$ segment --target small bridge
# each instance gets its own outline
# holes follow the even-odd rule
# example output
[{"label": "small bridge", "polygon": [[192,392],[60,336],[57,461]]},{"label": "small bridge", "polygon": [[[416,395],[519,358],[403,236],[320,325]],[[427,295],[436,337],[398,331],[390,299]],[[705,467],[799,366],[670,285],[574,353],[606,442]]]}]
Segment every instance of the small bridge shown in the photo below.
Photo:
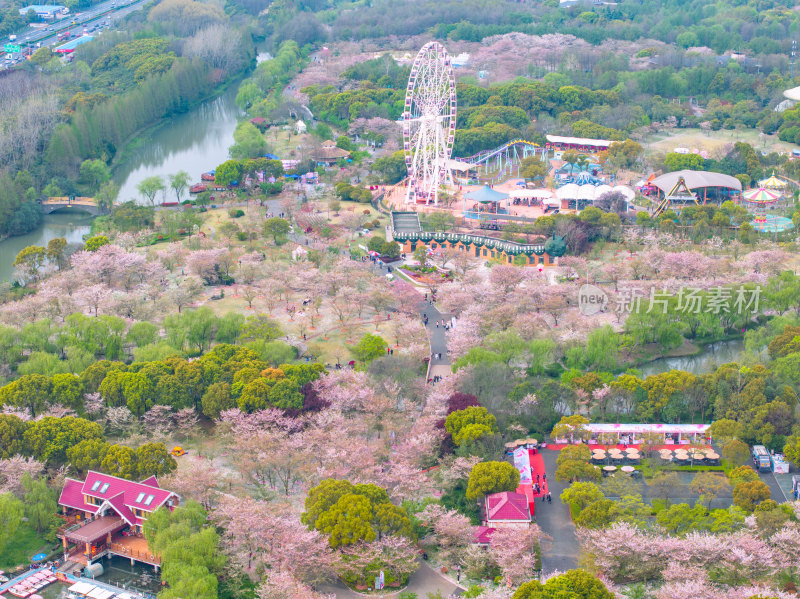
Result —
[{"label": "small bridge", "polygon": [[41,202],[41,209],[44,214],[48,214],[60,209],[67,208],[72,208],[82,210],[93,215],[99,215],[105,212],[96,200],[90,197],[72,196],[64,196],[62,197],[49,197]]}]

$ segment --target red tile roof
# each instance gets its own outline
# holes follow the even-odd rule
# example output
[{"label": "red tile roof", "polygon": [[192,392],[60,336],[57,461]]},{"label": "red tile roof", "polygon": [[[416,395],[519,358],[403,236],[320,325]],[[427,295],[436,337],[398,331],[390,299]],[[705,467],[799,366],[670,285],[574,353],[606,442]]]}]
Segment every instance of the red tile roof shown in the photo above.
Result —
[{"label": "red tile roof", "polygon": [[152,476],[140,482],[139,484],[145,485],[153,487],[160,488],[160,486],[155,475]]},{"label": "red tile roof", "polygon": [[83,492],[83,482],[67,478],[59,500],[58,504],[88,512],[95,513],[98,507],[91,504],[85,503]]},{"label": "red tile roof", "polygon": [[[90,470],[84,482],[71,479],[67,479],[58,504],[96,514],[105,505],[109,506],[130,524],[141,524],[142,520],[135,515],[133,509],[139,509],[151,513],[171,498],[180,499],[174,492],[159,488],[157,479],[153,476],[141,482],[131,481]],[[84,495],[101,499],[102,505],[95,505],[85,503]]]},{"label": "red tile roof", "polygon": [[125,521],[132,525],[137,524],[141,524],[141,520],[136,518],[134,514],[125,504],[125,495],[122,493],[119,494],[106,500]]},{"label": "red tile roof", "polygon": [[502,492],[489,495],[486,498],[485,510],[487,522],[498,521],[530,521],[531,517],[527,497],[523,494],[508,492]]},{"label": "red tile roof", "polygon": [[473,532],[473,543],[484,545],[488,545],[490,543],[491,537],[495,530],[495,528],[488,527],[482,526],[478,526]]}]

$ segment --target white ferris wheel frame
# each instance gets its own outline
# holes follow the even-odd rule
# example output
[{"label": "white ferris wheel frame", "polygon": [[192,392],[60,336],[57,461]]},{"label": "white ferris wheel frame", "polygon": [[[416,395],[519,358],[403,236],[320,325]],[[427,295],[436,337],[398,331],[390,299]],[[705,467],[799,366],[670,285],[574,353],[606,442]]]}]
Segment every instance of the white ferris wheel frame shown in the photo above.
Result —
[{"label": "white ferris wheel frame", "polygon": [[453,185],[452,173],[449,166],[456,129],[456,97],[455,80],[450,59],[444,47],[438,42],[433,41],[424,45],[414,60],[408,82],[403,115],[404,154],[408,172],[406,203],[418,203],[422,200],[427,204],[438,204],[439,188],[443,185]]}]

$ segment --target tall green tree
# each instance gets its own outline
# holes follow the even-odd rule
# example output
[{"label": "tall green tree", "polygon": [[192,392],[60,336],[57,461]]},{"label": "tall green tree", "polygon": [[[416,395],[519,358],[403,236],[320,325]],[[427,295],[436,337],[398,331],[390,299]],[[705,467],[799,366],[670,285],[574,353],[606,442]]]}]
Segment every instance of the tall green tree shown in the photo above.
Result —
[{"label": "tall green tree", "polygon": [[157,194],[165,189],[165,185],[163,179],[159,176],[155,175],[143,179],[137,186],[137,190],[153,207],[155,204],[155,198]]},{"label": "tall green tree", "polygon": [[33,479],[27,472],[21,481],[25,492],[24,500],[25,514],[29,524],[40,534],[51,529],[54,524],[58,507],[55,492],[49,488],[45,478]]},{"label": "tall green tree", "polygon": [[181,170],[176,173],[169,175],[169,186],[176,195],[176,199],[179,203],[184,192],[190,181],[190,176],[185,170]]},{"label": "tall green tree", "polygon": [[24,504],[11,493],[4,493],[0,495],[0,556],[2,554],[9,541],[14,538],[16,532],[23,519],[24,513]]}]

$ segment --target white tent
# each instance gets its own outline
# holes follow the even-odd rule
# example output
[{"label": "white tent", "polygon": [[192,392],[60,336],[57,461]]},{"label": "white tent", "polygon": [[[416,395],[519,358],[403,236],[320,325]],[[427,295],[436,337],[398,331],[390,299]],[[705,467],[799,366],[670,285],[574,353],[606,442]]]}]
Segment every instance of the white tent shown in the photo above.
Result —
[{"label": "white tent", "polygon": [[96,586],[85,582],[78,582],[67,589],[71,592],[82,595],[87,595],[93,591],[97,588]]},{"label": "white tent", "polygon": [[559,199],[577,199],[579,196],[579,192],[580,188],[575,184],[571,183],[561,187],[556,190],[556,194]]},{"label": "white tent", "polygon": [[599,197],[603,194],[612,191],[612,189],[609,185],[603,184],[601,184],[595,188],[594,197],[595,199]]},{"label": "white tent", "polygon": [[612,191],[621,193],[628,201],[632,201],[635,197],[635,192],[630,188],[626,186],[618,185],[612,188]]},{"label": "white tent", "polygon": [[108,599],[114,595],[114,593],[100,587],[97,587],[87,594],[87,597],[94,599]]},{"label": "white tent", "polygon": [[587,200],[592,201],[596,198],[595,193],[596,187],[590,184],[586,184],[579,187],[577,199],[582,200]]}]

